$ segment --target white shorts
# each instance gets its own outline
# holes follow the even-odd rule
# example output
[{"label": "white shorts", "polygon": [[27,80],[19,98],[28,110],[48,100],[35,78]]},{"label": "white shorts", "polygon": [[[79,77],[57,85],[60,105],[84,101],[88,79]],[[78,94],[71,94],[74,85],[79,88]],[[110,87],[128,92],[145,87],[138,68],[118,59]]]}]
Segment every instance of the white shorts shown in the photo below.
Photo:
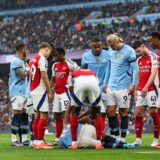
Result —
[{"label": "white shorts", "polygon": [[69,94],[68,89],[67,92],[61,94],[57,94],[55,93],[54,97],[53,108],[53,112],[62,112],[67,111],[65,110],[69,107],[67,106],[70,106],[71,98]]},{"label": "white shorts", "polygon": [[82,126],[80,133],[77,140],[77,143],[79,147],[87,148],[91,147],[92,148],[96,146],[96,144],[100,144],[100,141],[97,140],[96,135],[96,131],[94,126],[87,124],[86,124]]},{"label": "white shorts", "polygon": [[101,101],[102,99],[104,109],[103,110],[101,106],[101,108],[106,114],[107,104],[107,94],[103,92],[102,91],[101,97]]},{"label": "white shorts", "polygon": [[107,91],[107,106],[110,106],[115,105],[119,107],[120,108],[129,108],[130,104],[130,101],[131,97],[132,96],[128,95],[128,91],[127,89],[123,90],[112,90],[108,88]]},{"label": "white shorts", "polygon": [[13,111],[14,110],[18,110],[27,109],[27,99],[25,97],[21,96],[14,96],[10,98],[11,103]]},{"label": "white shorts", "polygon": [[157,101],[158,105],[157,103],[157,108],[160,109],[160,88],[158,88],[158,103]]},{"label": "white shorts", "polygon": [[48,96],[45,92],[43,95],[32,95],[33,101],[33,107],[35,112],[48,112],[49,110]]},{"label": "white shorts", "polygon": [[75,82],[74,86],[73,97],[72,95],[73,100],[72,105],[78,106],[79,107],[83,107],[84,103],[84,102],[86,98],[87,97],[89,101],[89,105],[90,104],[93,106],[100,106],[100,103],[101,99],[99,86],[98,81],[94,76],[82,76],[77,78],[79,79]]},{"label": "white shorts", "polygon": [[27,99],[27,113],[30,115],[35,114],[33,106],[33,101],[32,97],[28,98]]},{"label": "white shorts", "polygon": [[148,94],[144,97],[141,96],[141,91],[138,91],[137,94],[136,107],[140,106],[144,106],[153,107],[151,106],[157,107],[158,103],[158,99],[155,91],[150,91],[146,93]]}]

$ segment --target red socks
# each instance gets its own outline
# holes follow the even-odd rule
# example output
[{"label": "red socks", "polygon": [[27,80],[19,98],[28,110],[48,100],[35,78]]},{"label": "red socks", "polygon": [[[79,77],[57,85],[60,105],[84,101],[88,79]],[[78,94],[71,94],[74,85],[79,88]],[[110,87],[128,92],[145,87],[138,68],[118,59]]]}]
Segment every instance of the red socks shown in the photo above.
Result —
[{"label": "red socks", "polygon": [[153,120],[153,128],[154,138],[158,138],[157,139],[159,138],[160,126],[160,119],[158,113],[159,112],[155,112],[150,114]]},{"label": "red socks", "polygon": [[38,125],[38,139],[40,140],[44,140],[44,136],[47,122],[47,120],[41,119],[40,118]]},{"label": "red socks", "polygon": [[102,133],[106,132],[105,131],[105,117],[104,116],[100,117],[102,118]]},{"label": "red socks", "polygon": [[160,110],[158,110],[158,113],[160,119]]},{"label": "red socks", "polygon": [[72,141],[76,141],[77,140],[77,136],[78,124],[78,117],[76,116],[71,116],[70,118],[71,132],[72,137]]},{"label": "red socks", "polygon": [[63,119],[56,119],[56,138],[59,138],[61,135],[63,128]]},{"label": "red socks", "polygon": [[34,119],[32,127],[34,138],[36,140],[38,140],[38,125],[39,119]]},{"label": "red socks", "polygon": [[96,131],[97,139],[100,140],[102,136],[102,131],[103,127],[102,126],[103,122],[102,121],[102,117],[101,116],[97,116],[95,119],[94,126],[95,124]]},{"label": "red socks", "polygon": [[136,116],[135,119],[135,126],[136,138],[141,138],[142,134],[143,124],[143,117],[140,117]]}]

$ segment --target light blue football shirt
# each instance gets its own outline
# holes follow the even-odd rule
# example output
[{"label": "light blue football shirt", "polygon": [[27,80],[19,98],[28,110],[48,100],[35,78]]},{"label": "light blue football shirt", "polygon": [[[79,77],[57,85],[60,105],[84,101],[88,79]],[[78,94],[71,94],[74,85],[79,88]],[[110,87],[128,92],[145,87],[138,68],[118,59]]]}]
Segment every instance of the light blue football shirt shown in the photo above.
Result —
[{"label": "light blue football shirt", "polygon": [[27,84],[26,94],[26,98],[30,98],[31,97],[30,90],[30,81],[28,81]]},{"label": "light blue football shirt", "polygon": [[99,80],[99,85],[101,92],[102,90],[104,81],[106,72],[106,68],[109,63],[109,55],[108,51],[104,50],[102,50],[99,56],[95,56],[92,51],[92,50],[89,51],[84,53],[82,57],[81,64],[81,66],[87,68],[91,70],[95,73]]},{"label": "light blue football shirt", "polygon": [[[71,132],[70,125],[67,125],[64,129],[60,137],[59,142],[59,146],[62,148],[68,148],[71,144],[72,146],[72,141]],[[78,124],[77,137],[79,136],[82,126],[82,124]]]},{"label": "light blue football shirt", "polygon": [[25,62],[21,59],[16,56],[15,56],[11,62],[10,67],[10,73],[9,88],[9,93],[10,97],[15,96],[21,96],[25,97],[26,96],[27,82],[27,78],[24,80],[20,79],[20,78],[17,73],[17,69],[22,69],[20,70],[25,71]]},{"label": "light blue football shirt", "polygon": [[109,64],[110,68],[106,72],[106,74],[109,73],[109,75],[107,75],[105,79],[109,79],[107,80],[108,88],[109,88],[113,90],[120,90],[127,89],[132,85],[136,85],[138,76],[138,67],[136,63],[136,54],[133,48],[132,49],[129,45],[123,44],[123,46],[118,50],[112,50],[111,48],[109,49],[110,65]]}]

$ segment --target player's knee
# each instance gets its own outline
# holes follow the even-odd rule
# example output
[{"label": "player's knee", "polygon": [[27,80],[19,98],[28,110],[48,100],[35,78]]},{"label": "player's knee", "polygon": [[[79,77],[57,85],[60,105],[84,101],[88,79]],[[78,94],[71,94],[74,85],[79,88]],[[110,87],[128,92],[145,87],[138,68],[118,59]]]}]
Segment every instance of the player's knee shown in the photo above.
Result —
[{"label": "player's knee", "polygon": [[93,118],[94,118],[98,115],[100,115],[100,107],[92,107],[91,110]]},{"label": "player's knee", "polygon": [[135,117],[143,117],[144,115],[144,113],[139,110],[136,110],[135,113]]},{"label": "player's knee", "polygon": [[71,114],[77,116],[78,116],[79,113],[81,108],[79,107],[74,107],[72,110]]},{"label": "player's knee", "polygon": [[155,107],[150,107],[149,110],[150,114],[158,112],[158,109]]},{"label": "player's knee", "polygon": [[128,114],[128,109],[120,109],[119,112],[120,116],[123,117],[127,116]]},{"label": "player's knee", "polygon": [[14,114],[16,115],[17,114],[21,114],[22,112],[22,110],[13,110]]},{"label": "player's knee", "polygon": [[55,113],[56,119],[62,119],[63,117],[63,113]]},{"label": "player's knee", "polygon": [[101,113],[102,118],[103,117],[106,117],[106,113]]},{"label": "player's knee", "polygon": [[111,108],[107,109],[107,115],[108,117],[112,117],[116,116],[116,110],[114,108]]},{"label": "player's knee", "polygon": [[42,119],[47,120],[48,116],[48,112],[41,112],[40,115],[40,119]]}]

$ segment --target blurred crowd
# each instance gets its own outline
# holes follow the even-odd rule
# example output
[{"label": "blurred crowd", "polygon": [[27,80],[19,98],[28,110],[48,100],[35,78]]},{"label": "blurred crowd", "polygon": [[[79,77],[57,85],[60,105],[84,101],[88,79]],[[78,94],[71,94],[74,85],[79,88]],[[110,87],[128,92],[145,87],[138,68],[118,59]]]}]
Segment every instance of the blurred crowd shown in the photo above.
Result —
[{"label": "blurred crowd", "polygon": [[22,0],[24,1],[18,0],[2,0],[4,1],[0,1],[0,7],[1,11],[3,8],[3,10],[10,9],[28,8],[35,7],[41,7],[45,6],[58,5],[71,4],[76,3],[89,2],[100,1],[104,1],[102,0],[64,0],[66,1],[58,0]]},{"label": "blurred crowd", "polygon": [[0,79],[0,129],[2,129],[6,126],[4,125],[7,125],[11,123],[11,107],[9,102],[8,91],[8,77],[4,77],[3,79]]},{"label": "blurred crowd", "polygon": [[[31,13],[18,15],[11,17],[1,17],[0,22],[0,54],[14,54],[14,47],[16,40],[24,40],[28,45],[29,52],[33,53],[37,51],[36,50],[38,44],[43,41],[52,40],[56,46],[62,46],[69,50],[80,50],[89,47],[89,43],[92,36],[99,35],[103,40],[110,32],[118,32],[126,42],[130,44],[133,41],[138,37],[144,37],[152,30],[158,30],[160,25],[160,21],[158,18],[156,22],[145,21],[139,22],[136,19],[132,18],[123,22],[118,19],[113,21],[109,26],[105,21],[100,24],[95,24],[87,25],[81,22],[80,21],[89,15],[93,11],[102,11],[102,15],[99,17],[112,17],[130,15],[142,8],[143,4],[139,2],[135,3],[129,2],[124,4],[120,3],[116,5],[110,5],[98,7],[71,9],[65,10],[57,12],[51,11],[32,14]],[[150,2],[153,7],[158,3],[158,5],[160,1],[156,1],[154,2]]]},{"label": "blurred crowd", "polygon": [[96,10],[102,11],[102,15],[98,16],[98,18],[105,18],[112,17],[125,16],[129,16],[141,9],[144,5],[144,3],[138,2],[128,2],[124,3],[118,2],[120,3],[114,4],[114,7],[113,4],[111,4],[106,6],[100,7],[100,9],[97,8]]},{"label": "blurred crowd", "polygon": [[159,8],[160,4],[160,0],[150,0],[148,3],[150,7],[147,11],[147,13],[159,13],[160,11],[160,6]]}]

